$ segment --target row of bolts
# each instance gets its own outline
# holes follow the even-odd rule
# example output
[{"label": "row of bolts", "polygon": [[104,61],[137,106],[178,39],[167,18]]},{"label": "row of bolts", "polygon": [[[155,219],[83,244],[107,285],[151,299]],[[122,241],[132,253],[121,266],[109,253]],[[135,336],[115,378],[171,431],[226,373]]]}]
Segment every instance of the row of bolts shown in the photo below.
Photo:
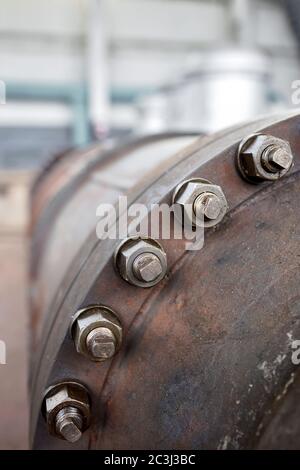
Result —
[{"label": "row of bolts", "polygon": [[[50,434],[72,443],[78,441],[89,425],[90,419],[90,400],[88,392],[82,384],[75,382],[61,382],[49,388],[46,393],[43,404],[43,413],[47,423]],[[90,306],[77,312],[73,319],[71,331],[77,352],[89,359],[98,362],[102,362],[113,357],[120,348],[122,340],[122,327],[115,313],[107,307],[97,306]],[[237,167],[243,178],[252,183],[259,183],[263,181],[274,181],[285,175],[293,165],[293,156],[289,143],[284,140],[265,134],[252,134],[243,140],[240,144],[237,155]],[[167,270],[167,262],[166,255],[161,245],[155,240],[149,239],[128,239],[118,248],[115,258],[116,268],[124,280],[138,287],[152,287],[163,279]],[[221,187],[206,180],[196,178],[185,181],[176,188],[173,197],[173,202],[180,206],[183,213],[188,204],[192,204],[193,210],[193,217],[191,224],[201,223],[206,227],[214,226],[221,221],[228,209],[227,201]]]}]

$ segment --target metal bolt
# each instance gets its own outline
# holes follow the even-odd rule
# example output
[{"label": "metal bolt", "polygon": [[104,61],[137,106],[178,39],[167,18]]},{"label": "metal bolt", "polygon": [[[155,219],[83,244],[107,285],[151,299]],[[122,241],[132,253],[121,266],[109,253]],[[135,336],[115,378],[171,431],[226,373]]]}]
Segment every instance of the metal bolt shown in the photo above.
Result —
[{"label": "metal bolt", "polygon": [[285,149],[274,145],[271,145],[265,149],[262,155],[262,162],[264,167],[268,170],[272,172],[276,172],[284,170],[288,170],[291,166],[293,161],[293,155]]},{"label": "metal bolt", "polygon": [[114,356],[120,347],[122,339],[122,327],[115,313],[107,307],[103,306],[90,306],[77,312],[74,317],[71,327],[71,332],[77,352],[94,361],[104,361]]},{"label": "metal bolt", "polygon": [[47,424],[49,433],[54,436],[65,440],[71,443],[78,441],[81,437],[84,431],[89,427],[90,417],[90,402],[87,389],[81,384],[77,382],[62,382],[52,386],[46,391],[42,407],[42,412]]},{"label": "metal bolt", "polygon": [[293,155],[288,141],[269,135],[261,134],[254,134],[245,138],[240,144],[237,157],[237,166],[244,179],[250,182],[258,183],[262,181],[274,181],[284,176],[290,169],[293,163]]},{"label": "metal bolt", "polygon": [[115,254],[115,261],[116,267],[123,279],[130,283],[139,287],[149,287],[153,286],[162,280],[166,273],[167,269],[167,260],[166,255],[161,245],[156,240],[148,239],[132,238],[134,239],[128,239],[120,245]]},{"label": "metal bolt", "polygon": [[196,217],[201,218],[205,218],[209,220],[216,220],[219,216],[222,208],[222,204],[220,200],[216,195],[212,193],[206,192],[197,197],[194,203],[194,210]]},{"label": "metal bolt", "polygon": [[59,411],[56,416],[56,430],[57,434],[63,437],[67,441],[72,443],[76,442],[80,439],[82,435],[82,431],[83,421],[81,412],[76,408],[71,406],[67,406]]},{"label": "metal bolt", "polygon": [[113,357],[116,351],[116,338],[112,331],[108,328],[104,327],[100,327],[92,330],[88,335],[86,339],[87,348],[93,358],[96,358],[102,361]]},{"label": "metal bolt", "polygon": [[175,206],[175,214],[181,222],[188,223],[193,227],[197,226],[212,227],[219,223],[225,215],[228,209],[228,205],[224,194],[221,187],[206,180],[199,178],[194,178],[181,183],[175,190],[173,196],[173,202]]},{"label": "metal bolt", "polygon": [[135,275],[138,279],[147,283],[155,281],[162,273],[162,267],[161,263],[159,259],[156,255],[149,253],[143,253],[135,258],[133,265],[133,270]]}]

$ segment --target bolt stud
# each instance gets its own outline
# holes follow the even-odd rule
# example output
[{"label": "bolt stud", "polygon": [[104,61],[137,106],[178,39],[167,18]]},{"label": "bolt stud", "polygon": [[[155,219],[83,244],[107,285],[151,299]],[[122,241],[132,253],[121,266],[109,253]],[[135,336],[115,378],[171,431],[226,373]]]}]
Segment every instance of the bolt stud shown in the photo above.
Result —
[{"label": "bolt stud", "polygon": [[242,176],[249,182],[255,183],[259,183],[263,181],[274,181],[283,177],[291,168],[293,164],[293,154],[289,142],[279,138],[270,135],[260,134],[253,134],[242,140],[239,147],[237,157],[237,167]]},{"label": "bolt stud", "polygon": [[291,167],[293,160],[293,155],[284,148],[278,147],[273,145],[268,147],[264,151],[262,155],[262,161],[263,165],[267,171],[270,171],[275,173],[279,171],[287,171]]},{"label": "bolt stud", "polygon": [[165,275],[167,270],[167,260],[166,255],[161,245],[156,240],[150,239],[133,238],[125,240],[117,250],[115,254],[115,264],[118,271],[124,280],[138,287],[151,287],[161,281]]},{"label": "bolt stud", "polygon": [[77,442],[82,436],[85,430],[89,427],[90,419],[90,401],[87,389],[81,384],[77,382],[62,382],[52,386],[46,391],[42,406],[42,413],[46,421],[49,433],[54,436],[71,443]]},{"label": "bolt stud", "polygon": [[162,273],[162,266],[159,258],[155,255],[151,253],[145,253],[138,255],[135,259],[133,263],[133,270],[136,277],[141,281],[146,283],[155,281]]},{"label": "bolt stud", "polygon": [[116,338],[113,332],[109,328],[103,327],[99,327],[92,330],[88,335],[86,339],[87,348],[93,358],[98,359],[102,361],[113,357],[116,351]]},{"label": "bolt stud", "polygon": [[220,199],[216,195],[212,193],[206,192],[197,197],[194,203],[194,209],[196,217],[201,219],[203,217],[208,220],[216,220],[219,216],[222,208]]},{"label": "bolt stud", "polygon": [[212,227],[221,222],[228,209],[227,201],[221,187],[207,180],[199,178],[195,178],[182,182],[175,190],[173,196],[173,202],[177,210],[175,214],[184,224],[188,223],[192,227],[198,226],[205,227]]},{"label": "bolt stud", "polygon": [[69,406],[62,409],[57,413],[56,418],[56,433],[69,442],[73,443],[78,441],[82,435],[82,429],[83,421],[81,412],[77,408]]},{"label": "bolt stud", "polygon": [[91,360],[99,362],[107,360],[113,357],[119,349],[122,341],[122,327],[115,313],[109,307],[93,305],[80,310],[74,315],[71,327],[71,332],[77,352]]}]

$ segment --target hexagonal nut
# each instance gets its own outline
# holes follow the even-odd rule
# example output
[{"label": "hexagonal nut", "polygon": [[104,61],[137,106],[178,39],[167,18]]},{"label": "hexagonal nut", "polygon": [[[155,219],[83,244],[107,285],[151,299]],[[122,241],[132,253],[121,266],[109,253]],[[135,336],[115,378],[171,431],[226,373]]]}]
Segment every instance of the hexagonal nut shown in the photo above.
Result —
[{"label": "hexagonal nut", "polygon": [[[164,277],[167,271],[167,259],[166,254],[161,245],[155,240],[138,238],[134,239],[132,238],[124,241],[117,249],[115,255],[115,264],[118,271],[124,280],[138,287],[152,287],[161,281]],[[134,263],[141,255],[145,255],[148,254],[154,255],[157,262],[156,268],[158,271],[156,277],[151,280],[143,280],[137,276],[134,267]]]},{"label": "hexagonal nut", "polygon": [[71,328],[71,332],[77,352],[94,361],[101,362],[110,358],[108,357],[94,357],[89,350],[87,343],[87,337],[92,331],[102,327],[111,331],[115,340],[115,349],[114,353],[116,353],[120,348],[122,340],[122,326],[115,313],[110,308],[103,306],[96,306],[92,305],[77,312],[73,318]]},{"label": "hexagonal nut", "polygon": [[64,438],[56,433],[56,417],[61,409],[71,406],[79,410],[79,411],[82,416],[82,433],[88,428],[90,421],[90,401],[88,391],[83,385],[76,382],[63,382],[50,387],[49,387],[45,394],[42,407],[42,413],[47,424],[49,433],[52,435],[62,439]]},{"label": "hexagonal nut", "polygon": [[[284,176],[291,168],[293,161],[293,154],[289,142],[273,136],[264,134],[252,134],[241,141],[238,151],[237,158],[237,167],[244,179],[253,183],[258,183],[264,181],[274,181]],[[287,164],[285,168],[279,169],[273,168],[264,160],[264,156],[269,148],[280,149],[285,155]]]},{"label": "hexagonal nut", "polygon": [[[225,196],[220,186],[214,184],[207,180],[199,178],[193,178],[178,185],[173,194],[173,202],[176,216],[181,223],[186,223],[193,227],[197,226],[204,227],[212,227],[218,224],[224,217],[228,209],[228,204]],[[217,196],[219,203],[219,214],[212,220],[208,220],[203,217],[202,218],[196,217],[195,203],[199,196],[204,195],[204,194]]]}]

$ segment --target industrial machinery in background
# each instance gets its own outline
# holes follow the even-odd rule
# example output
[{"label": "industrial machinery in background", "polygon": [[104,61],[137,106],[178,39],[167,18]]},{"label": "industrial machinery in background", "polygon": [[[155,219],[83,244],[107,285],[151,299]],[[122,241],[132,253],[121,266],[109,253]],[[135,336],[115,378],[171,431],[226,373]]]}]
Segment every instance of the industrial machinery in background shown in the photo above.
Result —
[{"label": "industrial machinery in background", "polygon": [[174,131],[191,131],[214,132],[269,112],[282,106],[282,102],[273,103],[271,99],[270,78],[270,64],[267,56],[259,50],[244,48],[220,48],[206,52],[197,68],[193,67],[189,70],[174,83],[140,99],[137,104],[141,117],[136,132],[144,133]]},{"label": "industrial machinery in background", "polygon": [[[109,143],[96,144],[88,149],[68,152],[52,161],[40,176],[33,189],[32,204],[31,311],[31,446],[41,449],[126,449],[299,448],[299,371],[291,360],[293,340],[300,339],[299,202],[299,138],[300,114],[291,113],[261,119],[207,136],[175,133],[144,137],[113,148]],[[150,216],[152,204],[175,204],[185,211],[187,203],[193,205],[195,226],[201,213],[205,231],[204,246],[199,251],[186,251],[185,239],[154,239],[98,240],[96,233],[96,208],[101,203],[117,203],[118,196],[128,195],[130,205],[137,203],[145,205]]]},{"label": "industrial machinery in background", "polygon": [[[38,170],[52,154],[74,146],[86,145],[94,139],[103,140],[108,136],[123,136],[130,133],[149,134],[156,132],[214,132],[222,128],[255,118],[259,115],[285,109],[291,106],[291,83],[299,76],[299,1],[292,0],[81,0],[52,2],[29,0],[26,4],[15,0],[5,0],[0,50],[3,58],[1,79],[6,85],[6,105],[1,108],[0,149],[0,162],[2,167]],[[15,22],[17,16],[24,18],[23,22]]]},{"label": "industrial machinery in background", "polygon": [[[199,52],[190,53],[180,72],[172,81],[154,92],[140,98],[137,103],[140,119],[138,123],[138,132],[144,133],[174,131],[191,131],[214,132],[239,123],[245,122],[258,116],[280,110],[290,106],[290,102],[280,91],[274,83],[275,74],[273,59],[266,49],[260,46],[255,35],[258,30],[257,23],[258,19],[257,8],[263,4],[247,0],[229,0],[228,5],[228,14],[229,22],[227,36],[222,45],[214,45]],[[291,22],[296,38],[299,38],[299,27],[300,21],[299,4],[293,0],[282,3]]]}]

